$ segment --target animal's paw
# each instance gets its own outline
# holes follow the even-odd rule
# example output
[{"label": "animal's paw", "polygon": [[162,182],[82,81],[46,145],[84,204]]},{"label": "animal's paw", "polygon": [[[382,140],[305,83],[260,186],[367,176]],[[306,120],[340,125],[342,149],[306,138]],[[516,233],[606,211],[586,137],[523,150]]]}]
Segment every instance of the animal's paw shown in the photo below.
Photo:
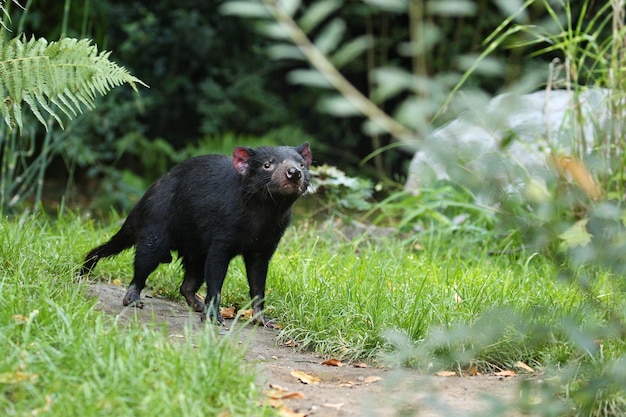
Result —
[{"label": "animal's paw", "polygon": [[144,303],[140,299],[140,292],[135,286],[130,286],[123,300],[123,306],[131,306],[136,308],[140,308],[140,309],[144,307]]},{"label": "animal's paw", "polygon": [[269,318],[261,313],[253,318],[253,323],[257,325],[262,326],[269,329],[280,329],[281,327],[279,323],[275,320]]},{"label": "animal's paw", "polygon": [[126,306],[132,307],[134,308],[143,309],[144,308],[144,304],[143,301],[137,300],[138,301],[134,301],[128,304],[123,304]]},{"label": "animal's paw", "polygon": [[184,297],[189,306],[196,312],[200,313],[204,313],[206,309],[204,302],[202,300],[197,294],[193,293],[187,293],[182,290],[181,289],[181,293]]},{"label": "animal's paw", "polygon": [[225,325],[225,323],[224,319],[219,312],[215,313],[216,312],[210,312],[207,317],[207,313],[202,313],[201,316],[201,321],[204,322],[208,321],[212,323],[212,324],[221,325]]}]

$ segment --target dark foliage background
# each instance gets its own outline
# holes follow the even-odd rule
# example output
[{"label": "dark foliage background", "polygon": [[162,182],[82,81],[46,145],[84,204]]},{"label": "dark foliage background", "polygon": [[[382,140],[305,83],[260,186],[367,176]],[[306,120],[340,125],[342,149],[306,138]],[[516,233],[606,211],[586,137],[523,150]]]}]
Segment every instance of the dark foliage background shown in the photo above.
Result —
[{"label": "dark foliage background", "polygon": [[[195,144],[205,137],[218,142],[223,134],[260,136],[287,127],[293,136],[282,134],[281,140],[299,143],[302,136],[313,138],[316,161],[340,166],[345,171],[365,176],[402,180],[411,153],[396,150],[384,153],[377,167],[372,161],[362,167],[359,162],[377,148],[389,144],[389,138],[382,137],[375,141],[361,131],[361,121],[354,118],[338,119],[318,110],[317,105],[322,91],[290,84],[285,74],[301,63],[271,60],[267,54],[268,40],[254,31],[252,21],[220,14],[218,10],[223,0],[190,0],[182,2],[170,0],[117,0],[81,1],[35,0],[29,3],[23,33],[54,39],[59,38],[65,28],[67,36],[90,37],[103,49],[112,51],[112,58],[150,86],[137,97],[128,89],[119,89],[104,98],[95,111],[81,117],[64,137],[62,157],[65,164],[56,163],[57,173],[69,166],[75,167],[73,175],[97,177],[111,167],[122,169],[128,168],[150,181],[162,167],[152,168],[145,163],[155,163],[140,155],[155,141],[166,142],[174,150]],[[370,54],[355,60],[341,70],[361,91],[368,92],[368,70],[386,64],[410,68],[416,64],[402,52],[401,43],[407,39],[408,23],[406,15],[385,12],[358,1],[347,1],[342,10],[348,22],[347,39],[366,33],[373,35],[376,43]],[[508,15],[495,1],[477,0],[475,14],[468,16],[431,16],[425,21],[438,31],[441,40],[418,65],[427,76],[465,70],[459,56],[479,52],[485,47],[481,43]],[[530,68],[545,64],[554,57],[544,55],[531,60],[522,48],[502,49],[493,55],[501,62],[502,72],[472,76],[466,88],[478,88],[490,94],[496,93],[517,80]],[[544,8],[538,5],[530,8],[528,18],[538,24],[549,20]],[[15,26],[19,22],[21,13],[13,7]],[[393,110],[394,101],[385,104]]]}]

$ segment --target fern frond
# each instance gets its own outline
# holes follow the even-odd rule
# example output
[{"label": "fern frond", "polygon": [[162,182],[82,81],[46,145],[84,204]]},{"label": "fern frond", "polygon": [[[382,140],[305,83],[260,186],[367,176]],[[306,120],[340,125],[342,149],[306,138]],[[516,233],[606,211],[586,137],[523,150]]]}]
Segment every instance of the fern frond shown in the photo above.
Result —
[{"label": "fern frond", "polygon": [[104,95],[117,86],[128,84],[137,92],[137,84],[146,85],[140,80],[133,76],[124,68],[109,60],[110,52],[98,52],[97,47],[87,39],[65,38],[55,42],[49,42],[42,38],[26,40],[22,36],[8,41],[0,38],[0,113],[9,128],[17,127],[22,131],[22,103],[26,103],[37,119],[47,128],[45,116],[51,116],[63,127],[59,112],[71,119],[82,113],[84,108],[92,109],[98,96]]}]

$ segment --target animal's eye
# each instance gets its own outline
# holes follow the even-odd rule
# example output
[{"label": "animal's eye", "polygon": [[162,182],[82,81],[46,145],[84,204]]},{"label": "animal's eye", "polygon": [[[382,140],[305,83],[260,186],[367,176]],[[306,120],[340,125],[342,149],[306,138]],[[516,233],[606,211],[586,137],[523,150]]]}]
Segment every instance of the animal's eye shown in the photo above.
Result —
[{"label": "animal's eye", "polygon": [[264,163],[263,167],[266,169],[270,169],[272,166],[272,161],[268,161]]}]

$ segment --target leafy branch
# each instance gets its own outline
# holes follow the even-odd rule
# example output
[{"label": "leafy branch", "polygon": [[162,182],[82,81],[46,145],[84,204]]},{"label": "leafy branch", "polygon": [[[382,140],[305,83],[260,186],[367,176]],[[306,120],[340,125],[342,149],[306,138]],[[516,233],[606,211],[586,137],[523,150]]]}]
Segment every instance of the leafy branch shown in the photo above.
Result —
[{"label": "leafy branch", "polygon": [[[0,35],[0,112],[5,124],[0,123],[0,213],[18,207],[34,194],[35,198],[34,206],[37,211],[41,199],[46,169],[60,146],[60,141],[55,141],[52,132],[53,120],[63,127],[61,115],[73,120],[86,109],[94,109],[97,96],[106,95],[111,89],[127,83],[137,92],[137,84],[146,85],[122,67],[109,60],[110,52],[99,52],[89,39],[64,38],[55,42],[33,38],[27,39],[24,35],[10,38],[3,31]],[[36,129],[32,129],[32,118],[23,117],[24,104],[47,131],[39,148],[35,146]],[[0,20],[3,29],[8,31],[5,21],[10,19],[6,0],[0,0],[0,11],[6,17]]]},{"label": "leafy branch", "polygon": [[360,113],[376,126],[402,142],[414,142],[418,137],[417,132],[407,127],[388,114],[350,83],[337,68],[352,60],[372,45],[372,41],[366,36],[355,38],[337,49],[342,33],[342,21],[333,18],[321,31],[314,42],[308,34],[323,23],[329,16],[341,6],[342,2],[333,0],[321,1],[308,8],[298,22],[293,18],[301,3],[297,0],[259,0],[257,1],[228,1],[222,7],[222,13],[263,19],[263,31],[270,37],[288,40],[293,46],[285,44],[276,45],[271,49],[276,58],[293,58],[307,61],[315,70],[296,70],[292,72],[291,79],[296,82],[318,87],[335,89],[341,96],[327,99],[325,104],[330,107],[335,114],[350,115]]},{"label": "leafy branch", "polygon": [[[357,109],[374,123],[386,131],[397,139],[402,141],[415,140],[415,133],[398,122],[390,116],[352,85],[309,38],[306,34],[296,23],[286,9],[278,0],[262,0],[277,22],[285,31],[293,42],[305,56],[313,67],[317,69],[336,90],[341,94]],[[370,42],[361,42],[363,48],[368,47]],[[309,17],[309,22],[314,18]]]},{"label": "leafy branch", "polygon": [[39,122],[48,128],[44,115],[52,116],[62,128],[63,123],[55,107],[71,119],[83,112],[83,108],[94,109],[97,96],[106,94],[113,88],[127,83],[137,92],[136,84],[145,85],[142,81],[133,76],[124,68],[109,60],[110,52],[98,52],[97,47],[87,39],[64,38],[55,42],[49,42],[42,38],[25,40],[24,36],[7,40],[0,38],[0,98],[0,111],[7,126],[11,129],[17,128],[23,130],[22,104],[26,103]]}]

